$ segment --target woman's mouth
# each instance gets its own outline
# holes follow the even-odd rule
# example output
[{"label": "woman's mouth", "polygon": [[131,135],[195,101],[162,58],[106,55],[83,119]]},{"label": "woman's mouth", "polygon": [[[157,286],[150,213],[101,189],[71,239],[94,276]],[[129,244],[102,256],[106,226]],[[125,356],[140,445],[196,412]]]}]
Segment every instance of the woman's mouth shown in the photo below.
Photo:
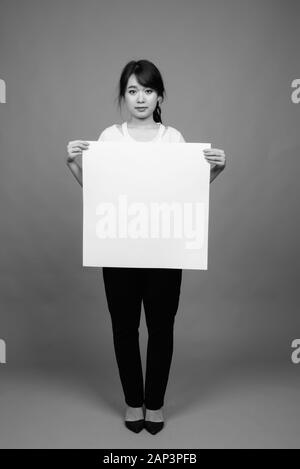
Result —
[{"label": "woman's mouth", "polygon": [[136,109],[141,112],[147,109],[147,107],[137,107],[134,109]]}]

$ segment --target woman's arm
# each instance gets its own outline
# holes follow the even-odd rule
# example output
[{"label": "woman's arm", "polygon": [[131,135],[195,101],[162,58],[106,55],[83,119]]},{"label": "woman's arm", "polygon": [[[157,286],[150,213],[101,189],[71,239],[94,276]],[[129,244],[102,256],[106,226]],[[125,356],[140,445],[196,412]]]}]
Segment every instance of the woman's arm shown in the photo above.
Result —
[{"label": "woman's arm", "polygon": [[225,169],[226,163],[226,156],[224,150],[220,149],[216,149],[212,148],[213,149],[204,149],[204,153],[205,159],[209,162],[211,166],[210,171],[210,183]]},{"label": "woman's arm", "polygon": [[224,167],[221,167],[215,166],[211,168],[210,175],[210,183],[223,171]]},{"label": "woman's arm", "polygon": [[82,186],[82,167],[77,163],[76,158],[78,157],[82,158],[83,151],[88,149],[89,145],[89,142],[81,140],[76,140],[68,142],[67,151],[65,157],[65,161],[67,165],[78,182]]},{"label": "woman's arm", "polygon": [[68,167],[78,182],[81,186],[82,188],[82,168],[74,159],[67,157],[66,159],[66,163]]}]

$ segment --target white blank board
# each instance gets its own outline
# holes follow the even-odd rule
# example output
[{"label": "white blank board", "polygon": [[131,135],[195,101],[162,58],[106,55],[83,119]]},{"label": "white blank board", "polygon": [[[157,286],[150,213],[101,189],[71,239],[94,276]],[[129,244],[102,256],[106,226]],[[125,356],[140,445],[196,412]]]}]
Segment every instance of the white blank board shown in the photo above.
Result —
[{"label": "white blank board", "polygon": [[83,266],[137,267],[150,268],[174,268],[207,270],[209,208],[210,165],[204,158],[203,149],[212,147],[209,143],[129,142],[108,142],[90,141],[89,149],[83,152],[82,162],[83,178]]}]

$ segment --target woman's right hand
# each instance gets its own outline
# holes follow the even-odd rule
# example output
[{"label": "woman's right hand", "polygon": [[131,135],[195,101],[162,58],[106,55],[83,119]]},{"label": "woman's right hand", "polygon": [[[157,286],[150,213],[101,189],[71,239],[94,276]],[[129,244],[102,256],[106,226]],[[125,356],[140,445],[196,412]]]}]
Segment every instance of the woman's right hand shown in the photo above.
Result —
[{"label": "woman's right hand", "polygon": [[89,146],[89,142],[81,140],[74,140],[76,141],[71,141],[68,143],[67,150],[67,160],[68,162],[72,161],[78,156],[82,156],[82,152],[83,150],[87,150]]}]

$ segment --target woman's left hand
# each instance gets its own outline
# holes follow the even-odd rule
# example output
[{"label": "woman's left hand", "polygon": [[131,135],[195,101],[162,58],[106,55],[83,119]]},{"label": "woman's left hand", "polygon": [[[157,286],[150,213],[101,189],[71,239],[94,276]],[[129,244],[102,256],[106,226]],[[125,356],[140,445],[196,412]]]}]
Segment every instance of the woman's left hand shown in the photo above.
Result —
[{"label": "woman's left hand", "polygon": [[210,149],[205,149],[203,150],[205,159],[211,164],[216,166],[221,169],[224,169],[226,164],[226,157],[225,152],[221,149],[216,149],[212,148]]}]

